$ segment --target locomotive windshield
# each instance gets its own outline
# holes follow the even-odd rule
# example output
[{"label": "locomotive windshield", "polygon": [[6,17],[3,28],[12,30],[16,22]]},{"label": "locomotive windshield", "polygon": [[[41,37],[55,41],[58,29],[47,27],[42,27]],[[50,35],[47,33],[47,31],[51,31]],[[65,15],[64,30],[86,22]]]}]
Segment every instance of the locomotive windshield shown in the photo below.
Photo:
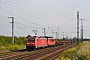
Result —
[{"label": "locomotive windshield", "polygon": [[35,41],[35,39],[33,38],[28,38],[28,42],[34,43]]},{"label": "locomotive windshield", "polygon": [[54,39],[49,40],[52,42],[54,42]]}]

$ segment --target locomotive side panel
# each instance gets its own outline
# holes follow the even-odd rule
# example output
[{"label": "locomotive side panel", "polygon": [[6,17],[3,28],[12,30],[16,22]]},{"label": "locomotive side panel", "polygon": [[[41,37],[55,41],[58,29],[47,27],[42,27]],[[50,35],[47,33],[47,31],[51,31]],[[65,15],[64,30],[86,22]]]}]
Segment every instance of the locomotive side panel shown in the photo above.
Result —
[{"label": "locomotive side panel", "polygon": [[52,38],[48,38],[48,45],[50,46],[51,45],[55,45],[56,41],[56,40]]},{"label": "locomotive side panel", "polygon": [[45,38],[38,38],[36,42],[36,47],[39,48],[37,47],[42,47],[47,46],[47,39]]}]

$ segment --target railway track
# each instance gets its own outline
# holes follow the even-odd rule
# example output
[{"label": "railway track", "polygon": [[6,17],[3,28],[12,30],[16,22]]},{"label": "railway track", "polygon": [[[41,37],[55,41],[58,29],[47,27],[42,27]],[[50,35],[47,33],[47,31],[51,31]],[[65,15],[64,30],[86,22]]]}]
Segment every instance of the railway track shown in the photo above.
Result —
[{"label": "railway track", "polygon": [[76,45],[76,44],[71,45],[69,44],[70,45],[66,45],[59,47],[55,48],[54,47],[52,51],[52,48],[50,51],[41,53],[34,55],[31,56],[33,57],[30,56],[24,59],[26,60],[30,60],[28,59],[33,60],[53,60],[61,54],[64,50],[72,47]]},{"label": "railway track", "polygon": [[41,60],[53,60],[59,56],[61,55],[59,54],[62,54],[64,50],[65,50],[74,46],[75,46],[74,44],[73,46],[69,46],[56,51],[56,52],[53,53],[48,56],[45,57],[40,59]]},{"label": "railway track", "polygon": [[[46,49],[39,49],[41,50],[31,51],[29,52],[25,50],[21,50],[13,52],[8,51],[10,52],[4,52],[0,53],[0,60],[7,60],[14,59],[28,55],[35,54],[39,53],[39,51],[41,52]],[[48,49],[50,48],[45,48]]]},{"label": "railway track", "polygon": [[[1,55],[0,56],[0,60],[50,60],[51,59],[52,60],[56,58],[57,56],[61,54],[63,50],[67,49],[73,46],[75,46],[75,44],[68,44],[70,45],[65,45],[57,46],[56,48],[56,46],[48,48],[37,50],[29,52],[28,51],[20,52],[14,52],[8,53]],[[52,59],[52,57],[53,57],[53,58]]]}]

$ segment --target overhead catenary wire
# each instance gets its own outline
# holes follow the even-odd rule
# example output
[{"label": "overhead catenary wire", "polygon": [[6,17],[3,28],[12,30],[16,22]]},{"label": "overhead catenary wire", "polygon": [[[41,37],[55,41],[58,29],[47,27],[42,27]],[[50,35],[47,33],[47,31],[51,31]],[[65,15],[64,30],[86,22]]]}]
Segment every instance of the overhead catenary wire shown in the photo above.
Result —
[{"label": "overhead catenary wire", "polygon": [[[3,23],[0,24],[1,25],[8,26],[12,26],[11,25]],[[17,27],[16,25],[15,28],[26,29],[24,28],[23,28],[19,26]]]},{"label": "overhead catenary wire", "polygon": [[[15,23],[20,25],[24,25],[24,26],[36,28],[41,29],[41,28],[30,26],[24,23],[18,22],[16,21]],[[25,28],[21,26],[22,27],[18,27],[16,28],[24,29],[24,30],[29,28]],[[50,28],[49,29],[51,32]],[[6,18],[5,20],[7,20]],[[55,30],[54,29],[54,31],[55,31]]]},{"label": "overhead catenary wire", "polygon": [[[23,18],[4,9],[2,9],[3,10],[11,14],[18,17],[18,18],[15,17],[15,19],[18,19],[16,20],[17,21],[17,20],[22,20],[22,21],[25,21],[24,23],[17,23],[17,24],[20,24],[28,27],[38,28],[38,29],[41,29],[41,28],[46,27],[46,28],[49,27],[49,29],[47,29],[51,31],[52,29],[51,26],[45,26],[45,25],[37,24],[38,23],[30,22],[29,20],[28,23],[30,23],[36,25],[36,27],[35,27],[28,25],[25,22],[28,22],[26,21],[28,19]],[[60,26],[69,22],[77,18],[76,17],[72,19],[71,19],[63,23],[62,23],[61,24],[55,25],[55,27]],[[43,26],[39,28],[38,26]],[[22,28],[21,26],[20,28]],[[0,8],[1,9],[1,8]],[[55,29],[54,30],[55,30]]]},{"label": "overhead catenary wire", "polygon": [[75,20],[77,18],[75,17],[71,19],[62,23],[57,25],[51,26],[49,27],[55,27],[60,26],[71,21]]},{"label": "overhead catenary wire", "polygon": [[[22,20],[22,19],[15,18],[17,22],[17,20]],[[16,22],[19,24],[25,25],[26,24]],[[36,28],[38,27],[39,28],[37,29],[42,29],[40,28],[38,26],[39,25],[35,24],[37,27]],[[64,24],[70,21],[71,20],[68,21],[64,23],[62,24]],[[51,30],[50,26],[48,30],[50,30],[51,32]],[[32,27],[34,28],[36,27],[30,26],[28,27]],[[27,24],[26,26],[28,26]],[[5,19],[4,18],[4,20],[5,20]],[[6,18],[6,20],[7,20],[7,19]],[[24,21],[25,20],[23,20],[23,21]]]},{"label": "overhead catenary wire", "polygon": [[[24,21],[28,19],[25,19],[19,16],[8,11],[2,8],[0,8],[0,9],[5,11],[13,15],[18,17],[22,20]],[[28,22],[30,23],[41,26],[46,27],[51,27],[53,26],[48,26],[39,24],[29,21]],[[76,17],[74,18],[69,20],[63,23],[56,25],[54,26],[59,26],[71,21],[75,19],[76,19]],[[15,19],[17,19],[16,17]]]},{"label": "overhead catenary wire", "polygon": [[[28,20],[26,19],[21,17],[8,11],[2,8],[0,8],[2,10],[6,11],[6,12],[18,17],[23,20],[26,21],[24,20]],[[28,21],[29,23],[36,24],[42,26],[46,26],[44,25],[39,24],[29,21]],[[47,25],[46,27],[48,27]]]},{"label": "overhead catenary wire", "polygon": [[[28,22],[29,24],[31,23],[31,24],[34,24],[36,27],[33,26],[30,26],[22,23],[19,23],[20,24],[24,25],[24,26],[32,27],[32,28],[38,28],[38,29],[42,29],[38,27],[38,25],[40,26],[44,26],[45,25],[37,24],[38,23]],[[27,22],[26,19],[20,17],[19,18],[15,18],[17,20],[18,19],[18,20],[23,20],[23,21]],[[7,11],[7,10],[0,8],[5,11],[13,15],[17,16],[17,15],[13,14],[11,12]],[[26,28],[18,27],[22,29],[25,29]],[[17,24],[18,24],[18,23]],[[46,26],[45,26],[46,27]]]},{"label": "overhead catenary wire", "polygon": [[[31,31],[33,30],[28,27],[36,28],[37,27],[27,25],[22,23],[16,22],[15,21],[16,26],[15,24],[15,31],[17,27],[18,28],[21,29],[25,31],[28,30],[26,31]],[[0,25],[7,26],[12,26],[10,25],[4,24],[0,24]],[[25,27],[20,26],[22,27],[18,26],[17,25],[17,24],[25,26],[27,26],[27,28]],[[38,27],[37,28],[39,29],[38,32],[41,33],[42,33]],[[5,20],[7,20],[6,18]],[[42,29],[41,28],[41,30],[42,30]]]},{"label": "overhead catenary wire", "polygon": [[[20,24],[27,26],[29,26],[35,28],[42,29],[38,27],[36,23],[35,25],[37,27],[31,26],[29,25],[31,24],[27,25],[25,23],[21,23],[20,21]],[[19,25],[19,22],[15,22],[18,23]],[[17,20],[17,19],[16,18],[16,20]],[[19,19],[18,18],[18,20],[19,20]]]},{"label": "overhead catenary wire", "polygon": [[6,20],[7,21],[9,19],[2,18],[0,17],[1,20]]},{"label": "overhead catenary wire", "polygon": [[11,25],[4,24],[0,24],[1,25],[9,26]]},{"label": "overhead catenary wire", "polygon": [[[61,24],[57,25],[58,27],[64,24],[76,19],[77,18],[72,18],[74,19],[71,19]],[[59,37],[59,32],[58,34],[58,39]],[[58,29],[57,27],[56,31],[57,29]],[[52,30],[51,29],[51,31],[52,31]],[[57,32],[58,32],[59,31],[57,31]]]},{"label": "overhead catenary wire", "polygon": [[[36,24],[36,27],[28,25],[24,23],[18,22],[16,21],[15,23],[20,25],[20,24],[25,26],[30,27],[41,29],[42,28],[39,28]],[[2,18],[0,17],[1,20],[8,21],[8,19]],[[20,28],[22,28],[21,26]]]},{"label": "overhead catenary wire", "polygon": [[[26,26],[36,28],[41,29],[41,28],[28,25],[25,24],[20,22],[16,22],[14,23],[21,25],[19,24]],[[1,19],[7,21],[8,21],[8,19],[0,18]]]}]

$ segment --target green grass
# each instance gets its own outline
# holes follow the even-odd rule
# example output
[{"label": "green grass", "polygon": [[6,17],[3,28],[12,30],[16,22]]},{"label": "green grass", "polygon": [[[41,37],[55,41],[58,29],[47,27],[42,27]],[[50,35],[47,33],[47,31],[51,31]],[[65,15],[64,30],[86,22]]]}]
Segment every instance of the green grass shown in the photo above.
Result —
[{"label": "green grass", "polygon": [[16,45],[12,45],[4,46],[0,46],[0,50],[8,50],[13,51],[21,49],[25,49],[25,45],[18,45],[14,44]]}]

